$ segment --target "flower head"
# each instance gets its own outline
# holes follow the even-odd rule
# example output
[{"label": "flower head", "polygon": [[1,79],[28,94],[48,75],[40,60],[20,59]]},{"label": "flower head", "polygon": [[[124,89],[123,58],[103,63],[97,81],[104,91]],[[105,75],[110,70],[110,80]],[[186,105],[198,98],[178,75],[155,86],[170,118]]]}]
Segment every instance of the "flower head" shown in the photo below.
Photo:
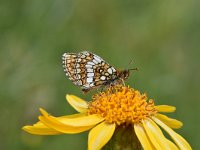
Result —
[{"label": "flower head", "polygon": [[[141,94],[140,92],[129,87],[124,86],[119,86],[109,87],[105,92],[102,92],[93,96],[93,100],[91,102],[87,102],[73,95],[66,95],[67,101],[80,113],[76,114],[58,117],[53,116],[48,114],[45,110],[41,109],[40,110],[42,114],[39,118],[40,121],[35,124],[31,126],[24,126],[23,129],[28,132],[32,134],[47,135],[53,135],[67,133],[65,134],[70,134],[79,133],[90,129],[88,140],[88,150],[96,150],[100,149],[111,139],[117,128],[122,127],[127,128],[125,127],[134,129],[134,132],[141,144],[144,150],[165,149],[183,149],[187,150],[192,149],[185,139],[171,129],[177,129],[182,127],[182,123],[178,120],[167,117],[168,116],[159,113],[162,112],[168,113],[175,111],[175,107],[166,105],[159,105],[155,106],[152,99],[148,100],[147,95],[145,94]],[[164,129],[172,138],[173,142],[167,139],[163,134],[160,127]]]},{"label": "flower head", "polygon": [[115,86],[114,88],[112,87],[110,88],[106,91],[99,94],[94,95],[93,97],[93,101],[89,104],[88,114],[98,114],[102,117],[105,118],[105,121],[110,123],[114,123],[117,125],[127,124],[125,125],[131,124],[138,123],[147,118],[156,114],[158,112],[157,111],[154,106],[154,101],[152,100],[147,101],[147,97],[146,94],[142,94],[138,91],[131,88],[120,86]]}]

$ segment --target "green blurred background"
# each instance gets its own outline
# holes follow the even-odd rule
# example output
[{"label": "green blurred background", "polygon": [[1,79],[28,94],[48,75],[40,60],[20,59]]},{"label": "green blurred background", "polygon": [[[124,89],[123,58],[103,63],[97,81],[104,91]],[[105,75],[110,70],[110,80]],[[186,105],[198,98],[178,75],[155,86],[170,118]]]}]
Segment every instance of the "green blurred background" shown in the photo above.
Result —
[{"label": "green blurred background", "polygon": [[[184,122],[183,128],[176,131],[187,139],[194,149],[200,149],[199,143],[200,135],[199,125],[200,123],[200,110],[199,81],[200,73],[199,69],[200,63],[200,12],[199,7],[200,1],[190,0],[175,1],[173,0],[161,1],[157,0],[153,1],[147,0],[129,0],[125,1],[117,0],[103,1],[89,0],[50,0],[46,1],[36,0],[0,0],[0,7],[0,115],[0,150],[28,149],[32,150],[36,149],[41,150],[54,149],[63,150],[69,149],[80,150],[87,149],[87,132],[75,135],[45,136],[38,136],[27,134],[20,129],[23,125],[36,123],[39,113],[38,108],[42,107],[56,116],[75,113],[74,111],[65,100],[65,94],[68,93],[77,95],[89,101],[94,91],[87,95],[83,95],[79,87],[74,86],[65,76],[61,62],[61,55],[65,52],[79,52],[83,50],[88,50],[101,56],[108,62],[117,68],[138,67],[140,71],[132,73],[126,83],[143,92],[147,92],[150,98],[154,98],[157,104],[167,104],[177,106],[177,111],[170,116],[178,119]],[[127,66],[132,59],[134,63],[130,66]]]}]

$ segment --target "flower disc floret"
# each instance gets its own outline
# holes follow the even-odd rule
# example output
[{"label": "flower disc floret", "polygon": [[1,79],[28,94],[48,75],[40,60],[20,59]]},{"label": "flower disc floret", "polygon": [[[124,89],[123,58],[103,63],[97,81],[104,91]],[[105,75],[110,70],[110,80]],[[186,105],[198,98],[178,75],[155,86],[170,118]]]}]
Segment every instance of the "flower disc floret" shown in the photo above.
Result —
[{"label": "flower disc floret", "polygon": [[93,96],[93,101],[89,104],[89,108],[87,112],[89,115],[94,114],[98,114],[102,117],[105,118],[106,121],[110,123],[116,123],[117,125],[126,124],[126,125],[141,122],[142,120],[152,116],[156,114],[158,112],[157,111],[154,105],[154,102],[151,98],[149,101],[146,94],[141,94],[140,92],[129,87],[118,85],[120,86],[116,86],[108,88],[105,92],[100,92],[100,93]]}]

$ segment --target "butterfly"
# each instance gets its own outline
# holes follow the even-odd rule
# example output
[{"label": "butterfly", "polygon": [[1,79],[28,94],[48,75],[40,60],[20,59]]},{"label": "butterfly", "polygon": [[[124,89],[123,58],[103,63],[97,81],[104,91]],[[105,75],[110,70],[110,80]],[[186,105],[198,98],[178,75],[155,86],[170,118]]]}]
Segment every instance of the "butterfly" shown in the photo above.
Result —
[{"label": "butterfly", "polygon": [[82,51],[84,52],[76,53],[64,53],[62,56],[62,62],[64,70],[66,75],[75,85],[80,86],[83,92],[86,93],[92,89],[94,89],[105,86],[114,85],[122,83],[124,83],[124,80],[128,78],[129,76],[129,71],[132,70],[136,70],[136,67],[135,69],[131,69],[119,70],[110,65],[99,56],[90,52],[86,51]]}]

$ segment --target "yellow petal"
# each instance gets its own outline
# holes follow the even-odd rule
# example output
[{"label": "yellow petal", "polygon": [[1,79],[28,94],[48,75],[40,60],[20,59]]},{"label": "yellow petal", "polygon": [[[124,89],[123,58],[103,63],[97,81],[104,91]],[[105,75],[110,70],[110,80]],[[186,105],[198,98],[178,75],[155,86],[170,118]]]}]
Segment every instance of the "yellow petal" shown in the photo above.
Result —
[{"label": "yellow petal", "polygon": [[77,114],[68,115],[57,117],[58,118],[63,119],[61,118],[65,119],[68,118],[68,119],[80,117],[88,115],[84,113],[79,113]]},{"label": "yellow petal", "polygon": [[[68,115],[57,117],[58,118],[62,120],[63,117],[63,119],[66,118],[70,118],[68,119],[73,118],[75,118],[79,117],[86,116],[86,113],[80,113],[76,114]],[[40,108],[39,111],[40,111],[42,115],[47,116],[51,116],[48,114],[49,113],[44,110],[45,109]],[[40,121],[36,123],[42,123]]]},{"label": "yellow petal", "polygon": [[157,149],[161,150],[161,149],[163,150],[168,149],[169,145],[166,141],[166,139],[163,134],[159,127],[150,119],[146,119],[142,121],[144,128],[148,136],[151,141],[151,142],[155,147]]},{"label": "yellow petal", "polygon": [[88,103],[85,101],[73,95],[66,95],[66,98],[69,103],[73,108],[79,112],[83,113],[87,111],[88,107]]},{"label": "yellow petal", "polygon": [[71,115],[68,117],[67,116],[63,117],[54,117],[48,114],[45,110],[41,109],[40,108],[41,113],[47,118],[49,118],[49,119],[58,121],[65,125],[70,126],[78,127],[85,126],[92,126],[97,124],[103,121],[105,119],[101,117],[100,117],[97,115],[96,114],[92,115],[81,114]]},{"label": "yellow petal", "polygon": [[176,107],[167,105],[158,105],[154,107],[159,111],[157,112],[166,112],[164,113],[174,112],[176,109]]},{"label": "yellow petal", "polygon": [[167,144],[168,143],[170,150],[179,150],[177,146],[172,142],[170,140],[166,139]]},{"label": "yellow petal", "polygon": [[57,135],[62,133],[51,128],[46,127],[45,125],[41,125],[37,126],[37,125],[32,126],[26,125],[28,126],[24,126],[22,129],[27,132],[32,134],[41,135]]},{"label": "yellow petal", "polygon": [[[68,115],[57,117],[62,123],[62,119],[64,122],[66,119],[70,119],[75,118],[86,116],[86,114],[80,113],[78,114]],[[41,109],[39,110],[43,113],[41,114],[44,114],[45,117],[46,115],[49,116],[49,115],[45,110]],[[44,124],[40,121],[38,121],[38,122],[33,125],[36,126],[34,125],[40,126],[40,125],[44,126]],[[40,117],[39,115],[38,119]]]},{"label": "yellow petal", "polygon": [[150,140],[145,132],[144,127],[143,129],[142,125],[138,124],[134,124],[134,129],[137,136],[144,150],[154,150],[155,149]]},{"label": "yellow petal", "polygon": [[156,117],[152,117],[155,122],[159,125],[169,134],[176,144],[181,150],[192,150],[192,149],[188,142],[181,136],[175,132],[161,121],[157,118]]},{"label": "yellow petal", "polygon": [[63,117],[57,117],[57,118],[48,114],[45,110],[41,109],[40,110],[43,115],[44,116],[40,116],[39,119],[42,123],[46,125],[47,127],[52,128],[63,133],[70,133],[68,134],[79,133],[88,130],[94,126],[95,125],[103,121],[104,119],[95,115],[88,115],[84,114],[74,115],[70,115],[68,118],[67,116]]},{"label": "yellow petal", "polygon": [[103,121],[104,120],[101,116],[100,118],[99,116],[94,114],[95,115],[89,115],[73,118],[63,118],[59,120],[64,124],[72,126],[78,126],[76,127],[83,126],[88,126],[95,125]]},{"label": "yellow petal", "polygon": [[62,133],[63,133],[71,134],[78,133],[88,130],[94,126],[85,126],[79,127],[75,126],[77,127],[67,125],[62,123],[63,122],[58,121],[58,119],[52,117],[48,117],[40,116],[39,118],[41,122],[45,124],[46,126]]},{"label": "yellow petal", "polygon": [[164,123],[171,128],[177,129],[182,127],[183,125],[183,123],[175,119],[170,118],[165,115],[161,114],[156,114],[155,117],[162,121]]},{"label": "yellow petal", "polygon": [[93,128],[89,133],[88,142],[88,150],[100,150],[111,138],[115,130],[116,125],[114,124],[115,123],[111,124],[104,122],[102,122],[102,123]]}]

